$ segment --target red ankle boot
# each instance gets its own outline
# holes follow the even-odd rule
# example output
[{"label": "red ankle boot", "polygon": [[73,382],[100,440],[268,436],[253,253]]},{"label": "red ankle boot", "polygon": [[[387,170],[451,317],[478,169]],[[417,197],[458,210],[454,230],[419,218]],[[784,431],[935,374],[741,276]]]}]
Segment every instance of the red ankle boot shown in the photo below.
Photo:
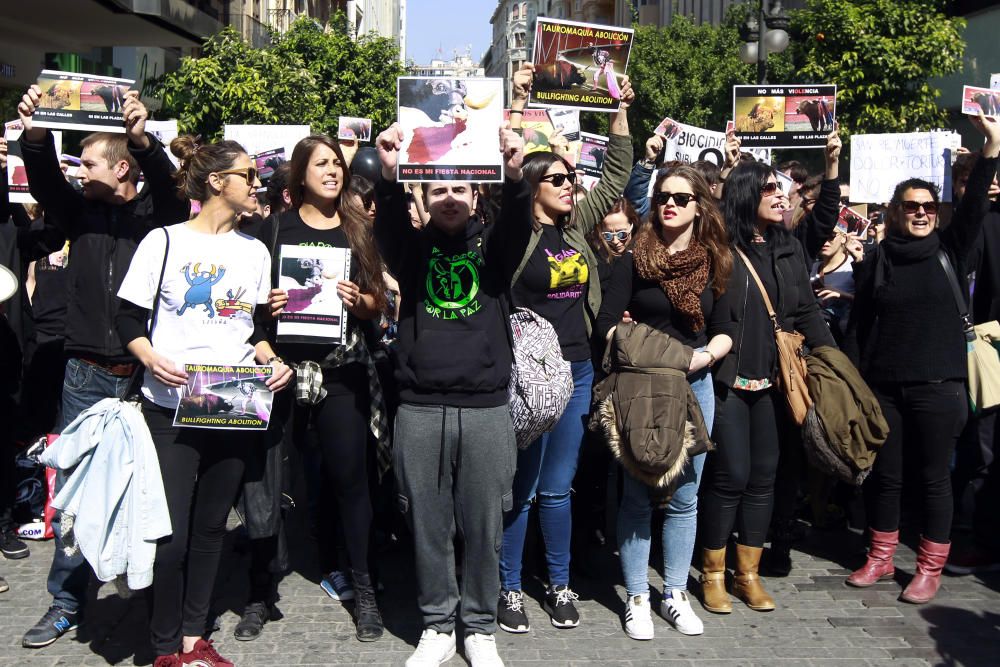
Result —
[{"label": "red ankle boot", "polygon": [[934,598],[939,588],[942,569],[946,562],[950,549],[950,543],[943,544],[930,541],[924,537],[921,537],[917,554],[916,573],[901,595],[901,600],[915,604],[923,604]]},{"label": "red ankle boot", "polygon": [[849,576],[846,581],[848,585],[859,587],[866,587],[871,586],[881,580],[894,578],[894,571],[893,557],[898,544],[899,534],[898,530],[891,532],[885,532],[869,529],[870,541],[866,563]]}]

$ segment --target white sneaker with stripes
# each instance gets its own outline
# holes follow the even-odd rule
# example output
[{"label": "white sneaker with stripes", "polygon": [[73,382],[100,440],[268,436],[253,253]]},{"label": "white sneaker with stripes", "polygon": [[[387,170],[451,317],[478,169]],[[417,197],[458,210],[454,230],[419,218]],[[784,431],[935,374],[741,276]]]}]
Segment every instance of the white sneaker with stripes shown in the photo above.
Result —
[{"label": "white sneaker with stripes", "polygon": [[686,592],[679,589],[673,589],[665,591],[660,610],[663,617],[674,626],[677,631],[686,635],[698,635],[703,634],[704,630],[703,622],[694,612]]},{"label": "white sneaker with stripes", "polygon": [[649,593],[628,597],[625,613],[625,631],[630,638],[638,640],[650,640],[654,638],[654,627],[649,602]]}]

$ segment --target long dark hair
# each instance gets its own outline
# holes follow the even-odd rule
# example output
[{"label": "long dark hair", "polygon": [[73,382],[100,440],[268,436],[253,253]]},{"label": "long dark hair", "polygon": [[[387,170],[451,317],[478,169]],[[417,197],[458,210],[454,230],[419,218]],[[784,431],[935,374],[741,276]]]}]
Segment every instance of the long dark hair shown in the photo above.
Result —
[{"label": "long dark hair", "polygon": [[340,161],[344,173],[341,190],[337,200],[337,211],[352,254],[351,262],[359,264],[358,283],[362,290],[374,296],[378,310],[386,309],[386,286],[382,271],[383,263],[375,241],[368,217],[352,197],[343,195],[348,194],[351,175],[349,166],[337,141],[326,135],[311,135],[297,142],[291,157],[287,187],[294,210],[303,206],[306,193],[304,185],[305,176],[309,163],[316,148],[322,145],[332,149]]},{"label": "long dark hair", "polygon": [[[723,195],[723,206],[725,225],[732,244],[745,251],[750,249],[757,226],[759,204],[762,198],[761,189],[766,183],[769,177],[775,174],[774,168],[759,162],[742,161],[736,166],[726,179]],[[780,224],[775,227],[784,228]]]},{"label": "long dark hair", "polygon": [[[576,169],[562,157],[550,152],[534,152],[525,158],[522,166],[523,176],[531,188],[533,201],[537,194],[540,180],[554,163],[560,162],[564,165],[568,173],[574,173]],[[575,221],[576,206],[574,196],[572,207],[569,213],[560,215],[556,222],[557,226],[561,227],[572,226]],[[541,225],[536,220],[534,224],[536,229]]]},{"label": "long dark hair", "polygon": [[[671,177],[681,178],[688,182],[697,200],[699,212],[693,223],[693,238],[706,247],[711,261],[711,275],[713,295],[717,298],[724,293],[732,270],[733,256],[729,249],[729,236],[721,214],[715,202],[709,183],[698,168],[683,164],[659,172],[654,184],[653,193],[659,192],[664,181]],[[641,232],[661,239],[662,221],[660,207],[653,203],[649,216],[650,222]]]}]

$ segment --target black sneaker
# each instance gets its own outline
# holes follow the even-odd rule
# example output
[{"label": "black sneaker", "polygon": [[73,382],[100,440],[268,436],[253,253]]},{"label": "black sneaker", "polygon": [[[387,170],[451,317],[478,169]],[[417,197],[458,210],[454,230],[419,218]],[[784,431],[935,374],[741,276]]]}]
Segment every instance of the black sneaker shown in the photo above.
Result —
[{"label": "black sneaker", "polygon": [[501,590],[498,601],[497,620],[499,627],[507,632],[516,634],[527,633],[530,629],[529,621],[524,608],[524,597],[521,590],[507,591]]},{"label": "black sneaker", "polygon": [[28,557],[30,553],[26,544],[18,538],[15,532],[8,528],[0,530],[0,552],[8,559],[14,560]]},{"label": "black sneaker", "polygon": [[576,627],[579,623],[579,614],[573,602],[579,599],[577,595],[565,585],[547,588],[542,608],[549,614],[552,625],[558,628],[569,628]]},{"label": "black sneaker", "polygon": [[37,624],[25,634],[22,641],[22,646],[26,648],[41,648],[51,644],[68,632],[77,628],[80,617],[80,612],[68,612],[53,604]]},{"label": "black sneaker", "polygon": [[261,634],[265,623],[270,620],[270,611],[268,605],[263,602],[252,602],[247,604],[239,621],[234,631],[234,636],[237,640],[244,641],[250,641],[258,638]]}]

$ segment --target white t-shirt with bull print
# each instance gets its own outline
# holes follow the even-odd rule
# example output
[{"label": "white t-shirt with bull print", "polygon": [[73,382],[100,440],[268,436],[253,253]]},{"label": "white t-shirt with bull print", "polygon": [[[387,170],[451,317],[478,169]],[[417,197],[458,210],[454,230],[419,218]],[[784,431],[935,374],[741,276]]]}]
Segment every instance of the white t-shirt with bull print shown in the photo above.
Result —
[{"label": "white t-shirt with bull print", "polygon": [[[165,228],[171,237],[165,269],[156,326],[152,335],[152,344],[155,351],[174,362],[179,370],[186,364],[254,365],[254,350],[249,340],[253,331],[253,314],[257,304],[266,302],[270,286],[270,255],[263,243],[238,231],[215,235],[194,231],[185,222]],[[165,241],[163,230],[154,230],[147,235],[138,247],[118,293],[119,297],[143,308],[152,309],[164,255]],[[168,387],[146,373],[142,390],[144,397],[162,407],[176,408],[181,390]]]}]

